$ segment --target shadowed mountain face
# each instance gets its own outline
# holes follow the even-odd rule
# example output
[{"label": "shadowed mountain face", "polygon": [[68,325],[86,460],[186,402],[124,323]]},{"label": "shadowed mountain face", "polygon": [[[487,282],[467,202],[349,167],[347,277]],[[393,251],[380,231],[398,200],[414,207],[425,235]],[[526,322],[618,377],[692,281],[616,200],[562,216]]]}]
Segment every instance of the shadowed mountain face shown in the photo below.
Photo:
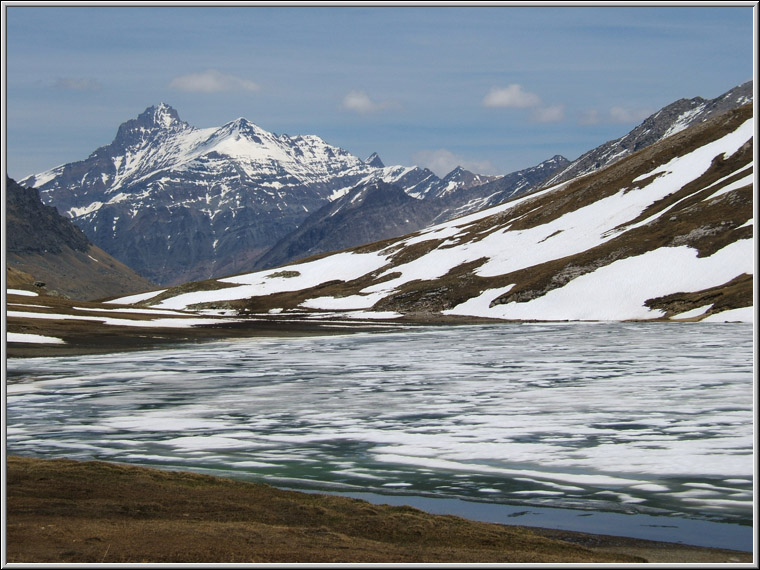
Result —
[{"label": "shadowed mountain face", "polygon": [[299,259],[320,253],[339,250],[387,238],[394,237],[415,231],[430,224],[438,210],[436,202],[429,200],[421,200],[411,197],[399,187],[379,181],[352,189],[348,194],[324,206],[305,220],[299,228],[285,237],[257,261],[256,268],[275,267]]},{"label": "shadowed mountain face", "polygon": [[556,156],[551,159],[533,167],[501,177],[483,177],[458,167],[434,185],[422,200],[412,197],[398,186],[377,182],[358,186],[308,217],[297,230],[287,235],[257,261],[255,268],[260,269],[281,265],[316,254],[348,248],[417,231],[431,224],[469,213],[500,203],[533,187],[569,162],[563,157]]},{"label": "shadowed mountain face", "polygon": [[8,286],[33,289],[35,281],[41,289],[41,282],[48,291],[79,299],[95,299],[151,289],[154,285],[92,244],[80,229],[68,219],[61,216],[54,207],[46,206],[41,203],[37,190],[23,187],[11,179],[6,179],[6,245],[8,280]]},{"label": "shadowed mountain face", "polygon": [[7,226],[6,245],[8,253],[21,254],[45,253],[58,254],[65,248],[75,251],[85,252],[90,244],[84,233],[69,220],[61,216],[54,207],[44,206],[41,202],[37,190],[23,187],[11,179],[7,177],[6,208],[6,220]]},{"label": "shadowed mountain face", "polygon": [[414,233],[277,268],[194,285],[192,291],[178,287],[144,300],[145,304],[171,309],[221,306],[244,313],[266,311],[374,311],[389,314],[468,316],[515,320],[625,320],[632,319],[719,320],[751,320],[753,297],[754,246],[753,237],[753,121],[751,104],[680,131],[601,170]]}]

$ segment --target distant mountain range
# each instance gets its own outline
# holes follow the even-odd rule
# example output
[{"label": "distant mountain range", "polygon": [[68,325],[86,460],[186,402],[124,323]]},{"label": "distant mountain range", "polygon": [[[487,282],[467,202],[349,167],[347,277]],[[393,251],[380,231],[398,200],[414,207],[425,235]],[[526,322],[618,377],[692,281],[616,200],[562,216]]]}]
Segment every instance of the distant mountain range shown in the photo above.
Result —
[{"label": "distant mountain range", "polygon": [[555,183],[592,173],[639,150],[713,116],[751,101],[751,81],[713,100],[683,99],[662,109],[624,137],[607,143],[571,162],[557,155],[535,166],[500,177],[483,176],[457,168],[442,179],[422,167],[385,166],[375,153],[364,161],[314,135],[294,136],[272,134],[241,118],[217,128],[198,129],[183,122],[173,108],[161,103],[121,125],[112,143],[98,149],[83,161],[67,164],[22,180],[21,184],[38,188],[43,201],[70,216],[95,244],[158,284],[172,285],[285,264],[304,257],[394,237],[486,208]]},{"label": "distant mountain range", "polygon": [[154,284],[145,279],[90,242],[80,229],[75,226],[71,220],[60,215],[54,207],[43,205],[36,189],[23,187],[11,179],[7,179],[5,208],[6,230],[6,274],[8,287],[37,291],[80,299],[95,299],[154,288]]},{"label": "distant mountain range", "polygon": [[[441,192],[445,184],[429,170],[413,167],[385,167],[376,155],[366,162],[316,136],[273,135],[241,117],[219,128],[197,129],[180,120],[176,110],[161,103],[120,126],[113,142],[94,151],[87,159],[23,179],[20,184],[38,188],[43,201],[70,216],[92,241],[157,283],[176,283],[249,269],[260,256],[297,227],[311,213],[343,195],[356,185],[381,181],[394,184],[418,199]],[[455,182],[449,191],[492,179],[475,176]]]},{"label": "distant mountain range", "polygon": [[[753,319],[754,226],[753,211],[754,157],[753,147],[754,123],[752,105],[745,105],[676,131],[604,168],[415,233],[312,258],[282,267],[158,291],[133,300],[156,309],[220,309],[242,315],[297,315],[308,311],[379,318],[410,317],[419,320],[458,316],[515,320],[680,320],[749,321]],[[356,201],[373,202],[373,193],[404,199],[385,184],[354,191]]]},{"label": "distant mountain range", "polygon": [[413,232],[434,223],[481,209],[504,201],[537,185],[548,176],[570,163],[563,157],[556,156],[536,166],[502,177],[482,177],[458,167],[433,186],[422,199],[415,198],[400,187],[379,181],[359,185],[306,218],[298,228],[283,238],[257,261],[254,268],[261,269],[281,265],[316,254],[343,249]]}]

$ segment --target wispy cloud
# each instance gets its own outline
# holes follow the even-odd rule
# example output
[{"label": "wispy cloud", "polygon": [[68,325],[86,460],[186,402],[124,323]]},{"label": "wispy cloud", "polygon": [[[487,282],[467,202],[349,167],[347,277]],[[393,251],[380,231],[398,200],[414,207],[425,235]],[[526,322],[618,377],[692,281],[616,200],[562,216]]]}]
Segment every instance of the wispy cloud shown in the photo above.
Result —
[{"label": "wispy cloud", "polygon": [[484,97],[482,101],[482,106],[490,108],[508,108],[527,109],[532,108],[531,121],[541,123],[554,123],[563,121],[565,117],[565,105],[544,105],[540,96],[535,93],[525,90],[521,84],[511,84],[506,87],[492,87]]},{"label": "wispy cloud", "polygon": [[351,90],[344,98],[341,107],[345,110],[361,114],[368,114],[399,107],[398,103],[391,101],[373,101],[365,91],[361,90]]},{"label": "wispy cloud", "polygon": [[541,104],[541,100],[539,96],[533,93],[524,90],[522,86],[518,84],[512,84],[506,87],[495,87],[491,88],[482,101],[483,106],[488,107],[523,108],[535,107]]},{"label": "wispy cloud", "polygon": [[535,122],[544,123],[554,123],[563,121],[565,118],[565,105],[555,105],[553,106],[541,107],[534,110],[532,118]]},{"label": "wispy cloud", "polygon": [[210,69],[203,72],[183,75],[174,78],[169,82],[169,87],[183,91],[192,92],[211,93],[227,91],[256,91],[261,88],[258,84],[250,80],[222,72],[215,69]]},{"label": "wispy cloud", "polygon": [[609,113],[611,121],[617,123],[638,123],[642,121],[650,115],[651,115],[651,111],[644,109],[631,109],[615,106],[611,108]]},{"label": "wispy cloud", "polygon": [[590,109],[582,112],[577,122],[581,125],[593,125],[601,123],[602,121],[601,113],[595,109]]},{"label": "wispy cloud", "polygon": [[621,124],[635,124],[639,123],[651,115],[653,111],[646,109],[635,109],[618,106],[614,106],[604,113],[596,109],[587,110],[581,113],[578,120],[579,125],[592,125],[608,123]]},{"label": "wispy cloud", "polygon": [[102,88],[102,86],[97,80],[90,78],[72,78],[57,78],[53,83],[53,87],[57,89],[81,91],[96,91]]},{"label": "wispy cloud", "polygon": [[488,175],[497,173],[496,169],[490,161],[486,160],[476,160],[466,159],[456,155],[447,149],[439,149],[435,150],[422,150],[417,152],[412,155],[412,162],[420,166],[427,168],[441,178],[459,166],[477,174],[484,174]]}]

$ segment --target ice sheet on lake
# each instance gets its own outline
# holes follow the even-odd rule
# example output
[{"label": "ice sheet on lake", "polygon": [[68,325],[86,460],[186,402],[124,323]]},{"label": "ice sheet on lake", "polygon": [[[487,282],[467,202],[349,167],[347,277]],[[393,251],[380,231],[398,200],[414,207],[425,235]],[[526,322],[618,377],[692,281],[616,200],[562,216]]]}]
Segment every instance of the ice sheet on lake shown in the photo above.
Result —
[{"label": "ice sheet on lake", "polygon": [[660,510],[704,516],[746,517],[752,506],[753,446],[753,330],[749,324],[673,323],[525,324],[454,327],[417,327],[404,331],[335,336],[224,341],[177,349],[110,355],[9,361],[8,449],[15,453],[70,455],[74,449],[81,457],[118,457],[136,461],[159,456],[168,465],[245,469],[249,461],[251,476],[306,480],[325,485],[355,485],[371,491],[387,483],[405,483],[404,491],[440,495],[580,507]]}]

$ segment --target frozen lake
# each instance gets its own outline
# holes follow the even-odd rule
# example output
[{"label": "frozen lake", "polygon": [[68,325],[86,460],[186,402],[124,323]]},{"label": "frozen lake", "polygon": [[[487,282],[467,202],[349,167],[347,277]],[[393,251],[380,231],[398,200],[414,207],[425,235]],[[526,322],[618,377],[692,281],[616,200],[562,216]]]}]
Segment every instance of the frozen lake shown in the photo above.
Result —
[{"label": "frozen lake", "polygon": [[394,501],[496,522],[544,526],[751,550],[753,501],[753,330],[750,324],[688,323],[557,323],[416,328],[341,336],[237,340],[133,353],[60,358],[12,359],[7,362],[7,450],[9,454],[106,460],[190,470],[262,481],[283,487],[354,494],[372,500]]}]

